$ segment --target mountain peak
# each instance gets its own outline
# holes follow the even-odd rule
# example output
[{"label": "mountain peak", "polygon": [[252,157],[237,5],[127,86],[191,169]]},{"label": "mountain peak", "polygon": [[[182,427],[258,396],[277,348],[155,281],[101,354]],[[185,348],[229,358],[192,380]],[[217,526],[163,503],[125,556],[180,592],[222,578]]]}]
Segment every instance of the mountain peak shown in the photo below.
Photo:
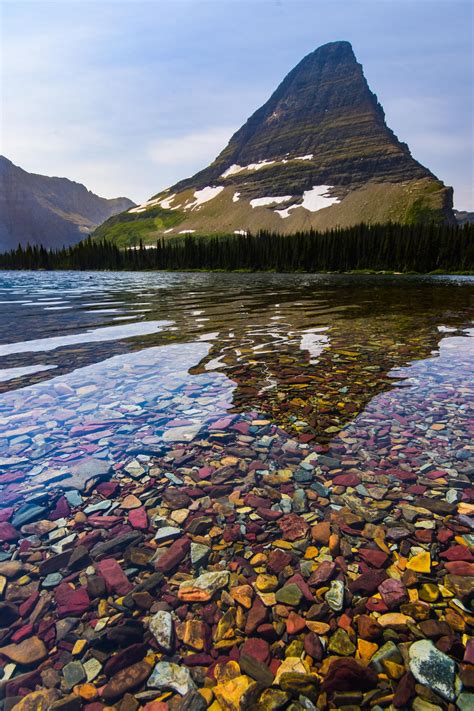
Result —
[{"label": "mountain peak", "polygon": [[211,164],[191,177],[181,181],[135,210],[137,222],[145,218],[149,210],[165,210],[171,217],[159,214],[163,225],[162,233],[243,231],[265,228],[288,233],[312,227],[323,229],[365,222],[437,220],[453,221],[452,192],[427,169],[413,158],[407,145],[399,140],[386,123],[383,109],[374,93],[370,89],[350,43],[346,41],[336,41],[321,46],[306,56],[289,72],[266,102],[252,114]]}]

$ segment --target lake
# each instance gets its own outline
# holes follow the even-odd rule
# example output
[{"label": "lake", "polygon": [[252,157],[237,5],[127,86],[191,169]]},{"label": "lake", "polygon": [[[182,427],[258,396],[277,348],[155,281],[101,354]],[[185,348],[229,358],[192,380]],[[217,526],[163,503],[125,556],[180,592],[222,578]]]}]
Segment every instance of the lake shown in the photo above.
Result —
[{"label": "lake", "polygon": [[[59,617],[82,617],[81,629],[67,637],[72,643],[83,636],[87,618],[103,629],[116,624],[111,612],[91,613],[90,560],[112,560],[117,567],[102,573],[121,620],[123,601],[154,569],[166,576],[162,594],[170,610],[188,604],[188,621],[195,601],[205,602],[231,583],[217,619],[193,618],[206,643],[189,642],[192,627],[176,623],[176,659],[201,654],[204,667],[214,662],[249,635],[260,634],[271,643],[280,638],[284,646],[265,655],[270,672],[275,675],[285,647],[305,626],[313,656],[354,655],[354,635],[345,633],[357,608],[392,630],[384,642],[413,640],[410,625],[431,617],[423,605],[433,604],[432,624],[441,619],[457,631],[467,626],[471,558],[473,433],[474,277],[362,276],[293,274],[0,272],[0,543],[0,561],[10,561],[20,535],[28,541],[23,551],[36,550],[31,561],[67,554],[85,545],[84,563],[68,567],[69,554],[57,564],[36,568],[8,600],[25,600],[37,590],[54,591]],[[359,674],[353,705],[373,686],[385,697],[398,689],[395,667],[382,678]],[[254,604],[252,590],[231,591],[248,583],[256,587],[265,607],[273,607],[273,632],[262,613],[260,633],[245,617]],[[312,595],[323,612],[288,618],[288,610],[303,608]],[[134,629],[149,608],[138,598],[129,644],[144,636]],[[75,591],[87,591],[76,605],[64,599],[64,586],[72,581]],[[352,611],[343,626],[335,621],[346,607]],[[385,579],[397,580],[394,590],[382,587]],[[212,577],[197,582],[191,578],[208,571]],[[454,699],[453,680],[443,698]],[[327,691],[339,688],[329,679]]]}]

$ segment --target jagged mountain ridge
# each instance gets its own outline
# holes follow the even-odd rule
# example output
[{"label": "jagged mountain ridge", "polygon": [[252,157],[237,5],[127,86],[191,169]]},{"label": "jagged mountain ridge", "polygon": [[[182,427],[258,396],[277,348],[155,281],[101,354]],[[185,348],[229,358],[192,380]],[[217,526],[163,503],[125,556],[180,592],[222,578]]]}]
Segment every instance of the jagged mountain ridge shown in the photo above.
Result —
[{"label": "jagged mountain ridge", "polygon": [[108,199],[97,196],[81,184],[65,178],[51,177],[30,173],[15,165],[4,156],[0,156],[0,251],[16,248],[20,244],[43,245],[50,248],[67,246],[78,242],[90,233],[99,225],[113,215],[133,207],[134,203],[127,198]]},{"label": "jagged mountain ridge", "polygon": [[133,237],[135,229],[143,239],[153,239],[164,234],[170,236],[187,232],[210,233],[266,228],[288,233],[311,227],[324,229],[364,222],[396,221],[406,223],[422,220],[453,221],[451,190],[411,156],[408,146],[399,140],[386,124],[383,109],[369,87],[349,42],[333,42],[319,48],[307,56],[290,72],[265,104],[257,110],[231,138],[227,146],[208,167],[155,196],[146,203],[105,224],[97,233],[115,239]]}]

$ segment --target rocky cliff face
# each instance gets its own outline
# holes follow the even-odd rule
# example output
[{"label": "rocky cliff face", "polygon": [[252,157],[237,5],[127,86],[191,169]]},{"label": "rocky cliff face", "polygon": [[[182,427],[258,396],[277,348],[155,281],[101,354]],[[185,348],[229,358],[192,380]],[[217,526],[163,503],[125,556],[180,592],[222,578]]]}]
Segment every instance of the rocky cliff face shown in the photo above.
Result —
[{"label": "rocky cliff face", "polygon": [[[424,220],[453,221],[451,190],[411,156],[408,146],[400,141],[386,124],[383,109],[369,87],[349,42],[334,42],[321,47],[303,59],[287,76],[266,103],[254,113],[236,133],[212,164],[192,177],[178,183],[141,206],[130,211],[126,217],[128,234],[133,232],[131,221],[143,226],[143,220],[154,216],[153,226],[145,233],[153,239],[162,234],[173,235],[186,232],[206,233],[265,228],[286,232],[313,227],[324,229],[364,222],[396,221],[406,223]],[[121,218],[114,220],[114,232],[108,232],[106,224],[100,234],[118,235]]]},{"label": "rocky cliff face", "polygon": [[91,192],[83,185],[64,178],[48,177],[29,173],[16,166],[5,157],[0,156],[0,251],[16,248],[20,244],[42,244],[47,247],[59,247],[76,243],[93,231],[96,227],[113,215],[133,207],[134,203],[126,198],[104,199]]}]

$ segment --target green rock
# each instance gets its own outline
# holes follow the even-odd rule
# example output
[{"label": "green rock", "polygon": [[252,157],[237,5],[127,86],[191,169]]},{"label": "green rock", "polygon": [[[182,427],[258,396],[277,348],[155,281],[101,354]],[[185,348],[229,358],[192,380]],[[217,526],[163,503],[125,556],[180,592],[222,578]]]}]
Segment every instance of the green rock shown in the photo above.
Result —
[{"label": "green rock", "polygon": [[86,673],[83,666],[81,662],[77,661],[70,661],[63,669],[63,673],[65,684],[67,690],[71,690],[74,686],[83,682],[86,680]]},{"label": "green rock", "polygon": [[350,639],[346,631],[339,627],[336,632],[331,637],[328,646],[328,651],[335,654],[343,656],[349,656],[355,653],[356,648]]},{"label": "green rock", "polygon": [[285,657],[301,657],[304,651],[304,643],[300,640],[293,640],[288,646],[285,651]]},{"label": "green rock", "polygon": [[298,586],[293,583],[289,583],[291,584],[286,585],[277,591],[275,595],[277,602],[279,603],[296,607],[300,604],[302,597],[302,592]]}]

